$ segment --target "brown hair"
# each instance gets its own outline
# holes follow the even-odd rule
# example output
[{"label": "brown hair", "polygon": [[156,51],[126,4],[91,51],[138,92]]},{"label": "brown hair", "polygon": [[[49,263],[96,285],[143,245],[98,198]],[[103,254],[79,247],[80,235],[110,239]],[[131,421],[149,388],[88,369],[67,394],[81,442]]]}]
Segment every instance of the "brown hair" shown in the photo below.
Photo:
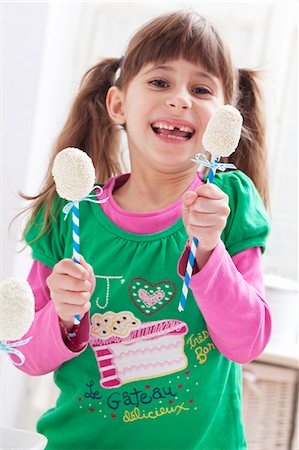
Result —
[{"label": "brown hair", "polygon": [[264,103],[261,86],[262,78],[262,74],[259,70],[238,68],[237,81],[238,85],[236,102],[235,106],[242,114],[244,124],[242,130],[241,138],[237,150],[229,158],[236,166],[250,177],[254,183],[266,207],[269,207],[268,169],[266,138],[266,127]]},{"label": "brown hair", "polygon": [[90,69],[83,78],[79,91],[75,99],[64,127],[54,147],[44,185],[40,193],[33,197],[22,195],[22,197],[33,202],[27,209],[32,208],[31,218],[33,222],[41,207],[45,207],[44,222],[41,234],[50,226],[51,207],[55,194],[55,187],[51,173],[52,164],[56,155],[65,147],[76,147],[82,149],[92,158],[96,171],[97,182],[105,182],[110,176],[122,173],[119,158],[119,131],[109,118],[106,107],[106,95],[110,87],[114,84],[125,90],[129,83],[138,73],[143,66],[151,62],[172,60],[182,57],[192,63],[200,62],[208,71],[222,80],[225,98],[225,102],[236,106],[243,116],[244,121],[241,139],[237,150],[230,159],[243,171],[252,179],[266,204],[268,199],[265,140],[265,127],[261,97],[256,71],[241,69],[237,75],[233,67],[230,51],[210,22],[195,12],[185,11],[178,11],[164,15],[152,20],[139,29],[132,38],[123,59],[120,76],[115,84],[115,74],[119,66],[119,59],[111,58],[102,61]]}]

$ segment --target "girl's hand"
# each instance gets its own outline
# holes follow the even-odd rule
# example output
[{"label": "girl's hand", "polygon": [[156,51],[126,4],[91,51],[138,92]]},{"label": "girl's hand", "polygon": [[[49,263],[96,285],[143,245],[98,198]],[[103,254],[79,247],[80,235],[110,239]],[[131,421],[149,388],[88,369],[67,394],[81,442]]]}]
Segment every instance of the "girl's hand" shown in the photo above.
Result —
[{"label": "girl's hand", "polygon": [[222,232],[225,227],[230,210],[228,203],[228,197],[217,185],[208,183],[198,188],[196,191],[188,191],[183,195],[182,216],[183,222],[187,232],[190,237],[195,237],[199,240],[196,258],[199,269],[201,269],[218,243]]},{"label": "girl's hand", "polygon": [[90,299],[94,291],[96,281],[92,267],[86,263],[85,259],[80,254],[80,264],[74,263],[73,259],[64,259],[62,260],[54,266],[53,271],[46,281],[50,291],[51,297],[54,303],[56,311],[65,326],[70,330],[74,324],[74,315],[80,315],[81,320],[90,307]]}]

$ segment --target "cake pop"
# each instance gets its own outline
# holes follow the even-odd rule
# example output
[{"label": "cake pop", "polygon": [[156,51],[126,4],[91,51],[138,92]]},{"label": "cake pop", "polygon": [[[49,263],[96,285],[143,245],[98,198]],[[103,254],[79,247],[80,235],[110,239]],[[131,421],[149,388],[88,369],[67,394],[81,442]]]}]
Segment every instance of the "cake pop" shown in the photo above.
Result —
[{"label": "cake pop", "polygon": [[[231,105],[225,105],[218,108],[212,116],[208,123],[202,139],[202,143],[205,150],[211,154],[211,162],[207,160],[206,156],[202,153],[198,153],[193,161],[209,168],[209,173],[206,181],[212,183],[217,169],[223,171],[227,168],[237,168],[232,164],[223,164],[219,163],[220,158],[229,156],[237,149],[241,134],[243,119],[239,111]],[[182,291],[178,308],[180,312],[184,311],[190,282],[193,270],[196,252],[198,244],[198,239],[193,236],[186,269]]]},{"label": "cake pop", "polygon": [[[25,359],[21,352],[15,348],[25,344],[31,340],[31,337],[21,341],[9,343],[6,341],[14,341],[20,339],[29,329],[34,318],[34,297],[29,283],[25,280],[10,277],[0,283],[0,309],[1,313],[0,318],[0,350],[8,355],[9,359],[16,365],[22,365]],[[13,360],[10,356],[11,353],[19,358],[20,362]]]}]

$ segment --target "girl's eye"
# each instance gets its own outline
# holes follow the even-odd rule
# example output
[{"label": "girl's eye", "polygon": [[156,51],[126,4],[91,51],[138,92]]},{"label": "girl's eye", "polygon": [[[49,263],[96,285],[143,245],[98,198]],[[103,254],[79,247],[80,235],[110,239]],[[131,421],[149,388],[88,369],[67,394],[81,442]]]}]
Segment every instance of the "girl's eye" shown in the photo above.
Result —
[{"label": "girl's eye", "polygon": [[198,87],[198,88],[193,89],[192,92],[198,95],[208,94],[212,94],[211,93],[208,89],[202,87]]},{"label": "girl's eye", "polygon": [[165,80],[161,79],[156,79],[151,81],[150,80],[149,84],[153,85],[153,86],[161,88],[165,88],[168,87],[168,83]]}]

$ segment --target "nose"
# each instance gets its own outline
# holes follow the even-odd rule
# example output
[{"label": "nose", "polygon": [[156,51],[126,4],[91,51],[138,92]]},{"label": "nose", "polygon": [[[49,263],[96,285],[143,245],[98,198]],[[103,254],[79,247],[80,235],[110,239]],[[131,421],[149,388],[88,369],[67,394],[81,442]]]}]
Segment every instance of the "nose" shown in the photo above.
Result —
[{"label": "nose", "polygon": [[192,100],[188,91],[184,89],[181,89],[171,93],[167,100],[167,105],[172,108],[180,110],[181,109],[188,109],[192,107]]}]

